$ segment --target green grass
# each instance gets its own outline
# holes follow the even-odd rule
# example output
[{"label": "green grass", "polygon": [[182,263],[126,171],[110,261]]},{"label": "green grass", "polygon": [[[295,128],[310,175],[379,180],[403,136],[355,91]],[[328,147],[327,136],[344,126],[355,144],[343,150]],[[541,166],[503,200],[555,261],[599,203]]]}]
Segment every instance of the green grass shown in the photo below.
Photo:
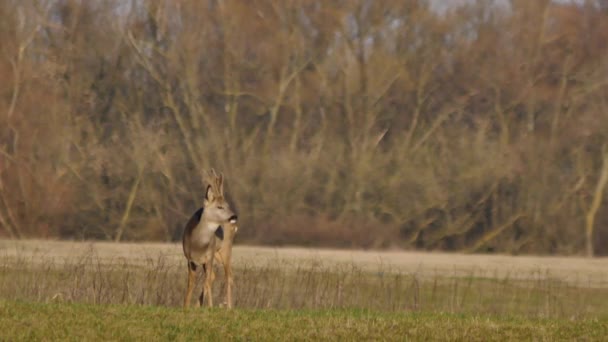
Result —
[{"label": "green grass", "polygon": [[211,340],[215,341],[238,340],[290,341],[303,340],[460,340],[464,341],[521,340],[601,340],[608,335],[608,318],[580,320],[556,319],[528,319],[517,317],[437,313],[383,312],[363,310],[257,310],[236,309],[231,311],[221,309],[191,309],[185,312],[180,308],[126,305],[102,305],[6,301],[0,301],[0,339],[10,341],[90,341],[95,340],[130,341],[134,340],[161,341]]}]

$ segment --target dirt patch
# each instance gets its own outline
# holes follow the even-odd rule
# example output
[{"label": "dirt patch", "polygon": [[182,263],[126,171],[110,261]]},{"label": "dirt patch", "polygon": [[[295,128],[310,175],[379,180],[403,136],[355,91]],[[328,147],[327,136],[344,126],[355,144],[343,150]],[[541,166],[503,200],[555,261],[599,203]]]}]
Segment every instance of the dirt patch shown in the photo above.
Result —
[{"label": "dirt patch", "polygon": [[[436,253],[401,251],[366,251],[284,247],[279,248],[236,245],[234,249],[234,266],[285,267],[296,267],[300,266],[324,268],[343,267],[355,267],[374,272],[397,272],[414,274],[422,278],[442,276],[447,277],[482,277],[500,279],[554,280],[580,286],[608,288],[608,258],[553,257],[490,255],[474,255],[451,253]],[[136,243],[80,242],[40,240],[0,240],[0,256],[3,260],[18,258],[43,263],[47,261],[60,262],[74,262],[76,258],[96,257],[104,263],[126,262],[135,265],[143,265],[160,258],[164,261],[177,267],[185,263],[180,243]]]}]

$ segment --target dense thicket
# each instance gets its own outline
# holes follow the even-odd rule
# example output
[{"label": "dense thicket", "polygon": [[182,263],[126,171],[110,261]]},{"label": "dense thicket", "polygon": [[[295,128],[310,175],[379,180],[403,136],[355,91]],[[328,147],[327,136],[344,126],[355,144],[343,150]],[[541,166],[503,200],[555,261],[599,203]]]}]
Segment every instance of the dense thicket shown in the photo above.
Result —
[{"label": "dense thicket", "polygon": [[457,7],[435,7],[422,0],[344,1],[265,0],[103,1],[53,0],[2,0],[0,4],[0,226],[3,236],[91,239],[168,240],[179,235],[187,219],[203,201],[202,170],[211,167],[226,174],[229,190],[241,217],[240,242],[353,247],[381,247],[566,254],[608,252],[608,215],[603,188],[608,176],[608,1],[558,5],[546,0],[514,0],[493,5],[490,0]]}]

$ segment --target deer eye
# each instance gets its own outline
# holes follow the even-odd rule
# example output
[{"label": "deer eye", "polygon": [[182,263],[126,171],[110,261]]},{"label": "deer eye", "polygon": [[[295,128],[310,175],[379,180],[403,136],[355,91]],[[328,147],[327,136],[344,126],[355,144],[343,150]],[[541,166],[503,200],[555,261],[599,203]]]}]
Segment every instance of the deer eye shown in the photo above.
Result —
[{"label": "deer eye", "polygon": [[222,210],[225,208],[222,206],[218,206],[218,209]]}]

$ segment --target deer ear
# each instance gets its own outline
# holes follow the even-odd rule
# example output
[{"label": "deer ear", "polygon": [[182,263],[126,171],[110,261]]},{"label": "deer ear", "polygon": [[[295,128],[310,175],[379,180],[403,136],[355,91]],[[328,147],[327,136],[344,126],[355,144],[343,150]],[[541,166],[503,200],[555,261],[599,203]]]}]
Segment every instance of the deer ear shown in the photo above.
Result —
[{"label": "deer ear", "polygon": [[214,199],[214,193],[213,193],[211,185],[208,185],[206,189],[205,198],[206,201],[213,201]]}]

